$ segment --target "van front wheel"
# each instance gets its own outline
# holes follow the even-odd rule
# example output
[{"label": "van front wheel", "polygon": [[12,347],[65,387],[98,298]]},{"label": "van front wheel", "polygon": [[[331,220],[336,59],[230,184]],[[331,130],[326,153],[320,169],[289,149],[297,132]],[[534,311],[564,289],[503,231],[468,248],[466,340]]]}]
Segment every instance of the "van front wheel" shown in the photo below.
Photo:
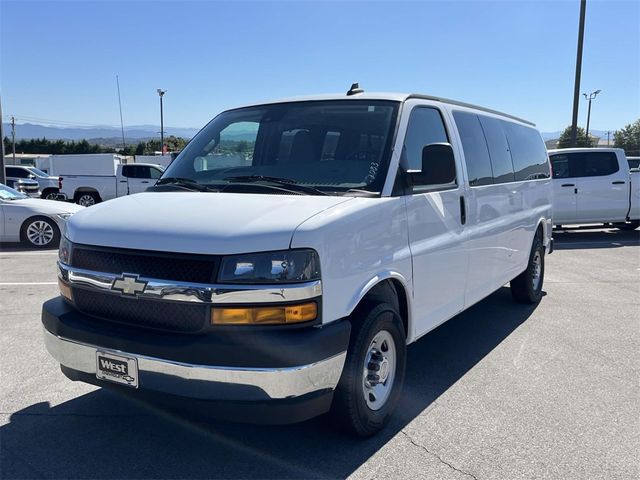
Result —
[{"label": "van front wheel", "polygon": [[334,396],[331,413],[338,425],[353,434],[363,437],[371,436],[383,428],[389,420],[397,404],[404,380],[406,360],[406,338],[401,318],[392,305],[386,303],[370,304],[360,309],[354,315],[352,334],[343,372]]},{"label": "van front wheel", "polygon": [[536,304],[542,299],[542,289],[544,277],[545,257],[545,250],[540,235],[536,235],[532,247],[527,267],[525,271],[511,281],[510,285],[512,296],[516,302],[526,304]]}]

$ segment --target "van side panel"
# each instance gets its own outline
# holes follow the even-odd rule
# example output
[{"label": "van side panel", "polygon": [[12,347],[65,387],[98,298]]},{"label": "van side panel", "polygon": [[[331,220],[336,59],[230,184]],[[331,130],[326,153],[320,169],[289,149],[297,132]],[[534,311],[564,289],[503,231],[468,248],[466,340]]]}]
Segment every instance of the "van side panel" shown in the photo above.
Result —
[{"label": "van side panel", "polygon": [[[465,227],[466,243],[469,259],[465,298],[465,308],[471,306],[504,285],[526,269],[535,232],[540,222],[549,223],[552,215],[552,187],[550,178],[544,178],[518,181],[519,178],[544,174],[545,166],[548,174],[548,160],[542,138],[534,129],[497,117],[491,117],[470,109],[452,108],[450,113],[454,120],[456,143],[464,160],[464,165],[467,170],[467,223]],[[511,134],[513,128],[519,128],[519,138]],[[505,168],[510,162],[513,169],[510,174]],[[548,239],[544,239],[544,245],[549,244]],[[503,125],[495,129],[497,123]],[[491,132],[487,127],[495,128]],[[468,171],[471,165],[473,172]]]},{"label": "van side panel", "polygon": [[[292,237],[291,248],[313,248],[320,254],[323,295],[322,308],[323,324],[349,316],[368,289],[384,278],[395,278],[408,288],[407,293],[408,301],[411,302],[412,268],[407,232],[407,219],[404,197],[389,197],[385,198],[355,198],[310,218],[298,226]],[[411,323],[409,329],[411,338]]]}]

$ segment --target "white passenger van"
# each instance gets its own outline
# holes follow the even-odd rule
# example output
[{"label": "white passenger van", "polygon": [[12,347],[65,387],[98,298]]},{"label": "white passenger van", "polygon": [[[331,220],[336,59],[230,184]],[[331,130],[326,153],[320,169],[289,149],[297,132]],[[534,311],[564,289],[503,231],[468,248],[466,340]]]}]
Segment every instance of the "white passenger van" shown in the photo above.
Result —
[{"label": "white passenger van", "polygon": [[509,282],[516,301],[536,304],[542,297],[545,254],[552,250],[552,191],[548,159],[543,140],[533,124],[505,114],[449,100],[421,95],[364,93],[355,86],[345,95],[318,96],[256,105],[226,111],[216,117],[188,144],[156,185],[144,193],[119,198],[75,214],[70,221],[59,254],[60,297],[44,303],[42,319],[47,348],[69,378],[98,385],[210,402],[210,411],[227,416],[240,413],[242,420],[256,422],[295,422],[328,412],[349,430],[366,437],[384,426],[398,402],[405,374],[406,346]]}]

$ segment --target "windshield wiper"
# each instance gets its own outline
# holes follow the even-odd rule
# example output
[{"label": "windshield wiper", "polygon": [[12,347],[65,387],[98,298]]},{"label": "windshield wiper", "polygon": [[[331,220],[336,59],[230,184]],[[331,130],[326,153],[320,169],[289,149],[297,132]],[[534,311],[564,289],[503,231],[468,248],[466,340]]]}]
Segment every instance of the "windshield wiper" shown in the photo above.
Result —
[{"label": "windshield wiper", "polygon": [[218,191],[189,178],[179,177],[167,177],[165,178],[161,178],[155,185],[156,187],[166,185],[177,186],[195,191]]},{"label": "windshield wiper", "polygon": [[375,192],[366,190],[351,188],[343,192],[345,194],[353,194],[353,196],[364,197],[376,197],[380,196],[380,192]]},{"label": "windshield wiper", "polygon": [[222,178],[222,179],[229,182],[248,183],[259,183],[266,186],[270,186],[274,185],[281,186],[285,190],[316,195],[329,195],[328,193],[313,187],[298,184],[297,181],[286,178],[257,175],[249,175],[245,176],[234,176]]}]

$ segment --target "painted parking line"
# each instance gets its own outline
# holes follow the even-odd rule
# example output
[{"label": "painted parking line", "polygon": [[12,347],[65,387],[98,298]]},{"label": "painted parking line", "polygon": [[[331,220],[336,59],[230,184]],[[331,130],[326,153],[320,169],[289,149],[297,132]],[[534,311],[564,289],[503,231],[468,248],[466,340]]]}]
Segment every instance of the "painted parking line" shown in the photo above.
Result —
[{"label": "painted parking line", "polygon": [[58,285],[58,283],[56,282],[5,282],[7,283],[0,282],[0,287],[5,286],[31,286],[52,285]]}]

